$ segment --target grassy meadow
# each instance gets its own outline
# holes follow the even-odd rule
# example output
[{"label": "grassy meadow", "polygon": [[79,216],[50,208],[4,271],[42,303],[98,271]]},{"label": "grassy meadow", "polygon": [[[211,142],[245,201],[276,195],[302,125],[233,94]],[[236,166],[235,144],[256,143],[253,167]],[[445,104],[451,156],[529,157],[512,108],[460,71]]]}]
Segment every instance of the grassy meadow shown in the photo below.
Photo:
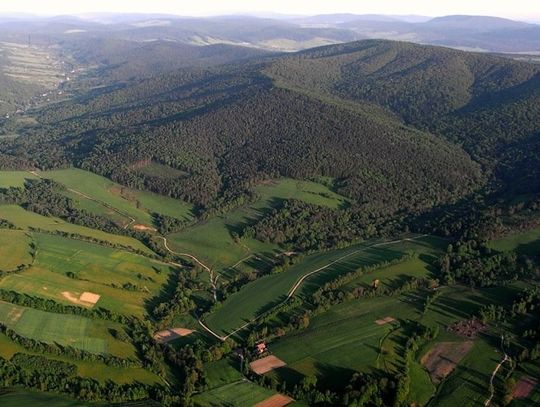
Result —
[{"label": "grassy meadow", "polygon": [[[389,271],[383,271],[387,278],[390,274],[393,279],[400,279],[409,274],[420,277],[428,274],[428,266],[426,262],[432,252],[437,250],[437,244],[442,245],[442,241],[428,236],[415,241],[407,241],[373,247],[373,243],[363,243],[343,249],[338,249],[309,255],[304,259],[281,273],[262,277],[246,285],[226,299],[222,306],[208,316],[206,321],[209,327],[224,335],[268,310],[285,299],[292,286],[303,276],[332,262],[336,262],[318,273],[307,278],[298,289],[296,293],[300,295],[308,295],[316,290],[324,283],[338,276],[354,271],[359,268],[397,259],[409,252],[416,252],[421,254],[416,262],[406,265],[404,270],[401,264]],[[370,281],[378,276],[378,271],[365,277]]]},{"label": "grassy meadow", "polygon": [[12,356],[17,353],[24,353],[32,355],[46,356],[48,359],[57,360],[70,363],[75,364],[77,368],[77,376],[92,378],[104,383],[110,381],[120,384],[138,381],[142,383],[152,384],[160,381],[159,377],[149,371],[139,367],[132,367],[120,368],[109,366],[99,362],[93,361],[83,361],[71,359],[63,356],[47,355],[25,349],[20,345],[10,340],[7,336],[0,334],[0,357],[10,360]]},{"label": "grassy meadow", "polygon": [[[115,220],[123,219],[123,224],[128,224],[133,217],[136,223],[148,226],[152,226],[151,214],[155,212],[165,215],[190,220],[193,216],[193,206],[179,200],[147,192],[135,190],[119,185],[108,179],[84,170],[72,168],[61,170],[47,171],[39,174],[45,178],[50,178],[64,185],[68,188],[84,194],[83,195],[68,191],[70,197],[76,200],[81,208],[103,215],[109,215]],[[99,207],[99,201],[111,207]],[[118,212],[114,212],[110,208],[114,208]],[[84,196],[90,197],[98,203]]]},{"label": "grassy meadow", "polygon": [[24,406],[41,407],[74,407],[105,406],[101,403],[87,403],[62,396],[48,393],[16,388],[11,388],[7,389],[0,389],[0,404],[4,407],[20,407]]},{"label": "grassy meadow", "polygon": [[169,235],[168,237],[170,245],[175,251],[192,253],[208,265],[218,270],[232,266],[239,262],[249,267],[250,256],[254,254],[266,254],[271,256],[279,248],[275,245],[261,242],[254,239],[241,239],[235,242],[230,233],[240,233],[244,226],[254,223],[258,218],[284,200],[294,198],[310,203],[335,208],[349,204],[347,199],[335,193],[325,186],[321,184],[309,181],[299,181],[285,178],[260,185],[256,189],[260,199],[254,203],[231,211],[225,214],[197,224],[181,232]]},{"label": "grassy meadow", "polygon": [[[33,212],[27,211],[21,207],[16,205],[0,205],[0,219],[5,219],[9,221],[19,228],[24,229],[31,227],[53,232],[58,231],[76,234],[133,248],[151,254],[154,253],[139,241],[130,237],[117,235],[86,227],[68,223],[58,218],[43,216]],[[0,234],[4,234],[4,230],[0,230]]]},{"label": "grassy meadow", "polygon": [[74,315],[57,314],[15,305],[8,303],[0,302],[0,322],[20,335],[29,338],[48,343],[55,343],[80,349],[94,353],[109,353],[121,357],[135,357],[135,350],[132,345],[115,339],[108,329],[122,330],[121,325],[103,320],[96,320]]},{"label": "grassy meadow", "polygon": [[169,266],[161,262],[128,252],[101,246],[96,244],[74,240],[53,235],[34,233],[37,250],[36,260],[33,266],[24,272],[7,276],[0,281],[1,288],[52,299],[64,303],[71,304],[75,303],[65,296],[66,292],[77,298],[84,292],[91,292],[101,296],[96,306],[122,313],[136,315],[141,317],[145,315],[145,307],[152,298],[161,294],[168,280],[171,270]]},{"label": "grassy meadow", "polygon": [[7,271],[15,270],[20,265],[30,265],[33,259],[31,255],[30,244],[33,239],[23,231],[15,230],[0,229],[0,270]]},{"label": "grassy meadow", "polygon": [[194,402],[195,406],[204,407],[220,406],[243,407],[251,407],[277,393],[273,391],[257,385],[244,379],[244,380],[224,385],[210,390],[194,396]]},{"label": "grassy meadow", "polygon": [[511,234],[503,238],[491,241],[488,246],[498,251],[509,251],[514,250],[519,253],[529,255],[538,255],[540,252],[540,228],[536,228],[525,232]]},{"label": "grassy meadow", "polygon": [[16,187],[20,188],[24,187],[25,181],[28,179],[38,179],[36,176],[29,172],[25,171],[0,171],[0,189],[3,189],[11,187]]}]

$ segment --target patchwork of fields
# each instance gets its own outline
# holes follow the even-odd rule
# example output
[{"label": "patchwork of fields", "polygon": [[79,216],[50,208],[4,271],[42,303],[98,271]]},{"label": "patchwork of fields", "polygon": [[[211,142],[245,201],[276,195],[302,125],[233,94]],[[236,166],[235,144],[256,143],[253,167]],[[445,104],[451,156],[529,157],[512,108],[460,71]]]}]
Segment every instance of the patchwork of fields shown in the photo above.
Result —
[{"label": "patchwork of fields", "polygon": [[145,316],[147,302],[160,293],[167,281],[171,272],[170,265],[125,251],[105,247],[92,243],[78,241],[54,235],[33,233],[37,250],[35,263],[31,268],[21,273],[9,275],[0,280],[0,288],[56,300],[61,303],[82,305],[72,298],[79,298],[83,292],[95,293],[100,296],[96,306],[129,315]]},{"label": "patchwork of fields", "polygon": [[[203,320],[216,334],[243,341],[251,330],[239,330],[291,296],[297,296],[305,301],[324,284],[338,277],[368,266],[375,269],[348,282],[339,289],[350,298],[311,317],[307,328],[274,339],[269,344],[270,352],[287,365],[264,374],[288,386],[301,383],[304,377],[320,377],[319,384],[330,389],[342,389],[354,372],[398,374],[408,362],[411,378],[409,402],[424,405],[481,405],[489,395],[490,374],[501,358],[494,329],[475,338],[465,338],[445,328],[457,321],[467,320],[478,313],[484,304],[507,304],[519,289],[515,283],[499,288],[438,287],[436,299],[427,308],[425,300],[436,292],[425,287],[400,294],[351,299],[359,289],[369,290],[377,279],[377,285],[393,290],[412,278],[437,277],[437,257],[447,249],[448,240],[431,236],[407,236],[390,241],[365,241],[343,249],[336,249],[308,255],[280,273],[260,277],[256,273],[268,270],[285,249],[253,239],[237,238],[244,226],[251,224],[285,199],[293,198],[337,209],[350,203],[320,183],[287,179],[269,182],[256,188],[261,199],[253,203],[205,221],[198,221],[181,232],[166,236],[170,249],[195,256],[219,274],[221,283],[249,270],[258,277],[231,294]],[[156,255],[136,239],[68,223],[57,218],[42,216],[16,205],[0,205],[0,218],[13,223],[19,230],[0,229],[0,271],[8,271],[0,280],[0,288],[87,309],[104,308],[126,316],[149,319],[152,308],[164,298],[170,298],[178,274],[185,271],[173,265],[123,249],[121,245]],[[56,314],[0,301],[0,322],[22,336],[47,343],[57,343],[97,354],[107,354],[136,361],[139,356],[124,324],[74,315]],[[76,206],[111,219],[124,226],[153,226],[152,213],[158,213],[188,221],[194,220],[194,208],[190,204],[142,191],[135,191],[80,169],[49,171],[38,174],[64,184],[68,188],[64,193],[76,202]],[[228,358],[205,364],[206,389],[194,397],[195,406],[231,405],[249,407],[279,393],[246,380],[239,369],[238,359]],[[118,368],[92,362],[48,355],[52,359],[76,364],[78,376],[94,378],[102,382],[153,384],[162,380],[144,367]],[[442,344],[454,349],[465,349],[440,385],[431,377],[425,359],[434,348],[444,356]],[[188,337],[171,341],[171,345],[179,349],[202,339],[206,343],[216,343],[197,322],[198,311],[177,315],[167,322],[178,328],[198,330]],[[496,251],[517,250],[519,253],[538,253],[539,229],[489,243]],[[35,402],[35,405],[80,406],[76,403],[38,393],[7,392],[0,395],[0,404]],[[414,322],[438,330],[437,337],[423,343],[410,362],[403,358],[403,349]],[[26,172],[0,172],[0,189],[10,186],[23,187],[25,180],[38,177]],[[11,359],[16,353],[36,354],[0,334],[0,356]],[[199,287],[190,295],[200,308],[201,304],[212,305],[212,289]],[[120,245],[114,248],[76,238],[62,237],[56,231],[74,234]],[[532,363],[528,368],[532,373],[539,369]],[[529,398],[538,399],[538,388]],[[38,232],[29,228],[37,228],[50,233]]]},{"label": "patchwork of fields", "polygon": [[[437,247],[444,245],[444,240],[427,237],[412,241],[406,241],[375,246],[375,243],[365,243],[351,246],[345,249],[339,249],[310,255],[298,263],[281,273],[260,278],[246,285],[238,292],[228,297],[221,307],[209,315],[206,321],[210,328],[221,334],[227,334],[285,300],[290,290],[300,278],[313,271],[330,264],[327,268],[305,280],[298,288],[297,295],[308,295],[313,292],[324,283],[338,276],[354,271],[359,268],[397,259],[409,252],[414,252],[428,256],[437,251]],[[393,278],[399,279],[403,275],[411,275],[419,277],[428,275],[427,264],[424,257],[419,257],[417,261],[401,269],[402,265],[396,266],[397,273],[391,272]],[[378,277],[376,272],[371,279]]]},{"label": "patchwork of fields", "polygon": [[111,336],[109,329],[122,329],[120,325],[105,321],[89,319],[81,316],[57,314],[14,305],[0,301],[0,322],[22,336],[51,344],[55,343],[80,349],[94,353],[110,353],[120,357],[135,357],[135,350],[131,344],[117,340]]},{"label": "patchwork of fields", "polygon": [[226,269],[240,262],[240,267],[256,268],[256,265],[250,265],[254,260],[249,256],[265,254],[271,256],[280,250],[277,246],[269,243],[264,243],[254,239],[241,239],[237,242],[231,237],[232,232],[240,232],[244,226],[249,225],[284,199],[296,199],[311,203],[335,208],[348,205],[348,201],[325,186],[314,182],[283,179],[256,187],[260,199],[254,203],[231,211],[225,214],[197,224],[179,233],[169,235],[168,239],[173,250],[180,252],[185,251],[193,254],[210,266],[218,270]]},{"label": "patchwork of fields", "polygon": [[[92,212],[108,216],[117,221],[120,220],[124,225],[128,225],[132,221],[152,228],[152,213],[158,213],[180,219],[192,220],[193,216],[193,206],[179,200],[147,192],[130,189],[115,183],[105,178],[87,171],[75,169],[48,171],[38,174],[44,178],[49,178],[64,185],[69,189],[67,192],[68,196],[76,201],[80,207]],[[100,203],[107,204],[106,208]]]}]

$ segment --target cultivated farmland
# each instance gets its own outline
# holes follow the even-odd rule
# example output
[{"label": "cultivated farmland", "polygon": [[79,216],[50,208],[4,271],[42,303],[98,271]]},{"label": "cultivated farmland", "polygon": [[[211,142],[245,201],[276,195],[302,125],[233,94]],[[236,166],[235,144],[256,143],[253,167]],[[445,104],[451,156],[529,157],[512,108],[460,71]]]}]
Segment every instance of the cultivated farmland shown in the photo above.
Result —
[{"label": "cultivated farmland", "polygon": [[144,315],[146,303],[153,297],[159,295],[168,278],[171,269],[168,265],[139,255],[90,243],[77,241],[53,235],[34,233],[38,253],[34,266],[22,273],[7,276],[0,281],[0,287],[6,289],[56,300],[63,303],[82,305],[72,298],[78,298],[85,292],[95,293],[101,296],[96,306],[127,314]]},{"label": "cultivated farmland", "polygon": [[0,322],[16,332],[22,336],[48,343],[55,343],[80,349],[94,353],[109,353],[124,357],[134,357],[134,350],[132,345],[114,339],[109,332],[110,328],[122,329],[120,325],[99,320],[92,320],[81,316],[57,314],[14,305],[0,301]]},{"label": "cultivated farmland", "polygon": [[[442,243],[427,237],[414,241],[406,241],[393,244],[384,244],[374,247],[375,243],[354,245],[348,248],[313,254],[308,256],[282,273],[266,276],[244,286],[239,292],[232,295],[225,301],[223,305],[208,317],[206,321],[211,328],[226,335],[246,322],[255,318],[279,303],[285,300],[290,290],[304,275],[326,266],[330,266],[311,276],[297,288],[298,295],[309,295],[328,280],[355,270],[359,268],[397,259],[401,257],[408,252],[431,253],[437,250],[436,244]],[[406,274],[410,272],[414,275],[419,276],[428,274],[426,263],[421,260],[413,264],[411,269],[404,269],[401,274]],[[391,271],[395,278],[400,278],[400,269]],[[375,272],[372,278],[377,277]]]},{"label": "cultivated farmland", "polygon": [[145,246],[139,241],[130,237],[117,235],[86,227],[69,223],[58,218],[42,216],[36,213],[24,210],[22,207],[14,205],[0,205],[0,219],[6,219],[21,229],[36,228],[48,231],[57,231],[80,235],[121,245],[127,246],[147,253],[152,255],[152,251]]},{"label": "cultivated farmland", "polygon": [[[123,225],[129,225],[133,218],[136,223],[152,227],[151,213],[158,213],[177,218],[190,220],[193,215],[193,207],[181,201],[148,192],[133,190],[119,185],[101,176],[79,169],[67,169],[39,173],[42,177],[52,179],[66,186],[70,197],[79,202],[80,207],[101,214],[108,214],[115,220],[122,219]],[[99,207],[99,203],[103,203],[109,207]]]},{"label": "cultivated farmland", "polygon": [[276,245],[261,242],[254,239],[241,239],[237,242],[231,235],[232,231],[238,233],[246,226],[257,220],[260,216],[283,200],[292,198],[302,200],[306,202],[335,208],[347,205],[348,201],[325,186],[314,182],[281,179],[258,186],[256,190],[260,198],[257,202],[231,211],[224,215],[215,217],[207,221],[201,222],[179,233],[172,234],[167,237],[174,251],[186,251],[195,255],[208,265],[218,270],[232,266],[239,262],[249,266],[252,261],[251,255],[270,255],[279,249]]}]

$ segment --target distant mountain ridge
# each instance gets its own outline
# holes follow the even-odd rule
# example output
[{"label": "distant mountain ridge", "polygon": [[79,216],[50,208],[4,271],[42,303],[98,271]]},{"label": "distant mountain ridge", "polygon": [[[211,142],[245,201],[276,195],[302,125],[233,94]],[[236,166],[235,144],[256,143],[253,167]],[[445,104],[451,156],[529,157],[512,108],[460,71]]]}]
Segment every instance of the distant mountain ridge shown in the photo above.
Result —
[{"label": "distant mountain ridge", "polygon": [[497,17],[460,15],[431,18],[422,16],[332,14],[301,17],[288,16],[260,17],[233,15],[210,17],[186,17],[158,14],[135,14],[119,15],[107,13],[86,15],[39,18],[31,16],[27,18],[0,17],[0,41],[23,41],[30,34],[38,41],[46,43],[63,41],[71,36],[94,38],[99,37],[138,41],[165,40],[197,45],[206,45],[218,43],[246,46],[275,51],[293,51],[325,45],[347,42],[369,38],[399,40],[491,52],[540,52],[540,25],[521,22]]}]

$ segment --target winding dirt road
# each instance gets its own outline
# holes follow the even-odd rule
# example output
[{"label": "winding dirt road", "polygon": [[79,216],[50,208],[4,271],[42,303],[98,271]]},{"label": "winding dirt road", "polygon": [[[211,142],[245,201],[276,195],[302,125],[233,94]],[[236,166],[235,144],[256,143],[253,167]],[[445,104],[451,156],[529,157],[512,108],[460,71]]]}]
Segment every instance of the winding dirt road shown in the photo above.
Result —
[{"label": "winding dirt road", "polygon": [[[281,302],[265,313],[258,316],[247,322],[227,335],[225,336],[220,336],[212,331],[212,335],[223,340],[227,339],[238,332],[246,328],[270,312],[290,299],[305,280],[312,275],[324,270],[333,265],[359,252],[372,247],[377,247],[399,243],[406,241],[413,241],[427,236],[427,234],[423,234],[418,236],[391,241],[378,243],[367,246],[347,254],[337,259],[302,276],[290,289],[286,298]],[[210,332],[209,328],[204,325],[203,326]]]},{"label": "winding dirt road", "polygon": [[505,362],[510,360],[510,358],[505,352],[503,358],[495,368],[491,376],[489,388],[490,388],[490,397],[485,401],[484,406],[487,407],[490,405],[495,393],[495,389],[493,383],[497,373],[502,366]]}]

